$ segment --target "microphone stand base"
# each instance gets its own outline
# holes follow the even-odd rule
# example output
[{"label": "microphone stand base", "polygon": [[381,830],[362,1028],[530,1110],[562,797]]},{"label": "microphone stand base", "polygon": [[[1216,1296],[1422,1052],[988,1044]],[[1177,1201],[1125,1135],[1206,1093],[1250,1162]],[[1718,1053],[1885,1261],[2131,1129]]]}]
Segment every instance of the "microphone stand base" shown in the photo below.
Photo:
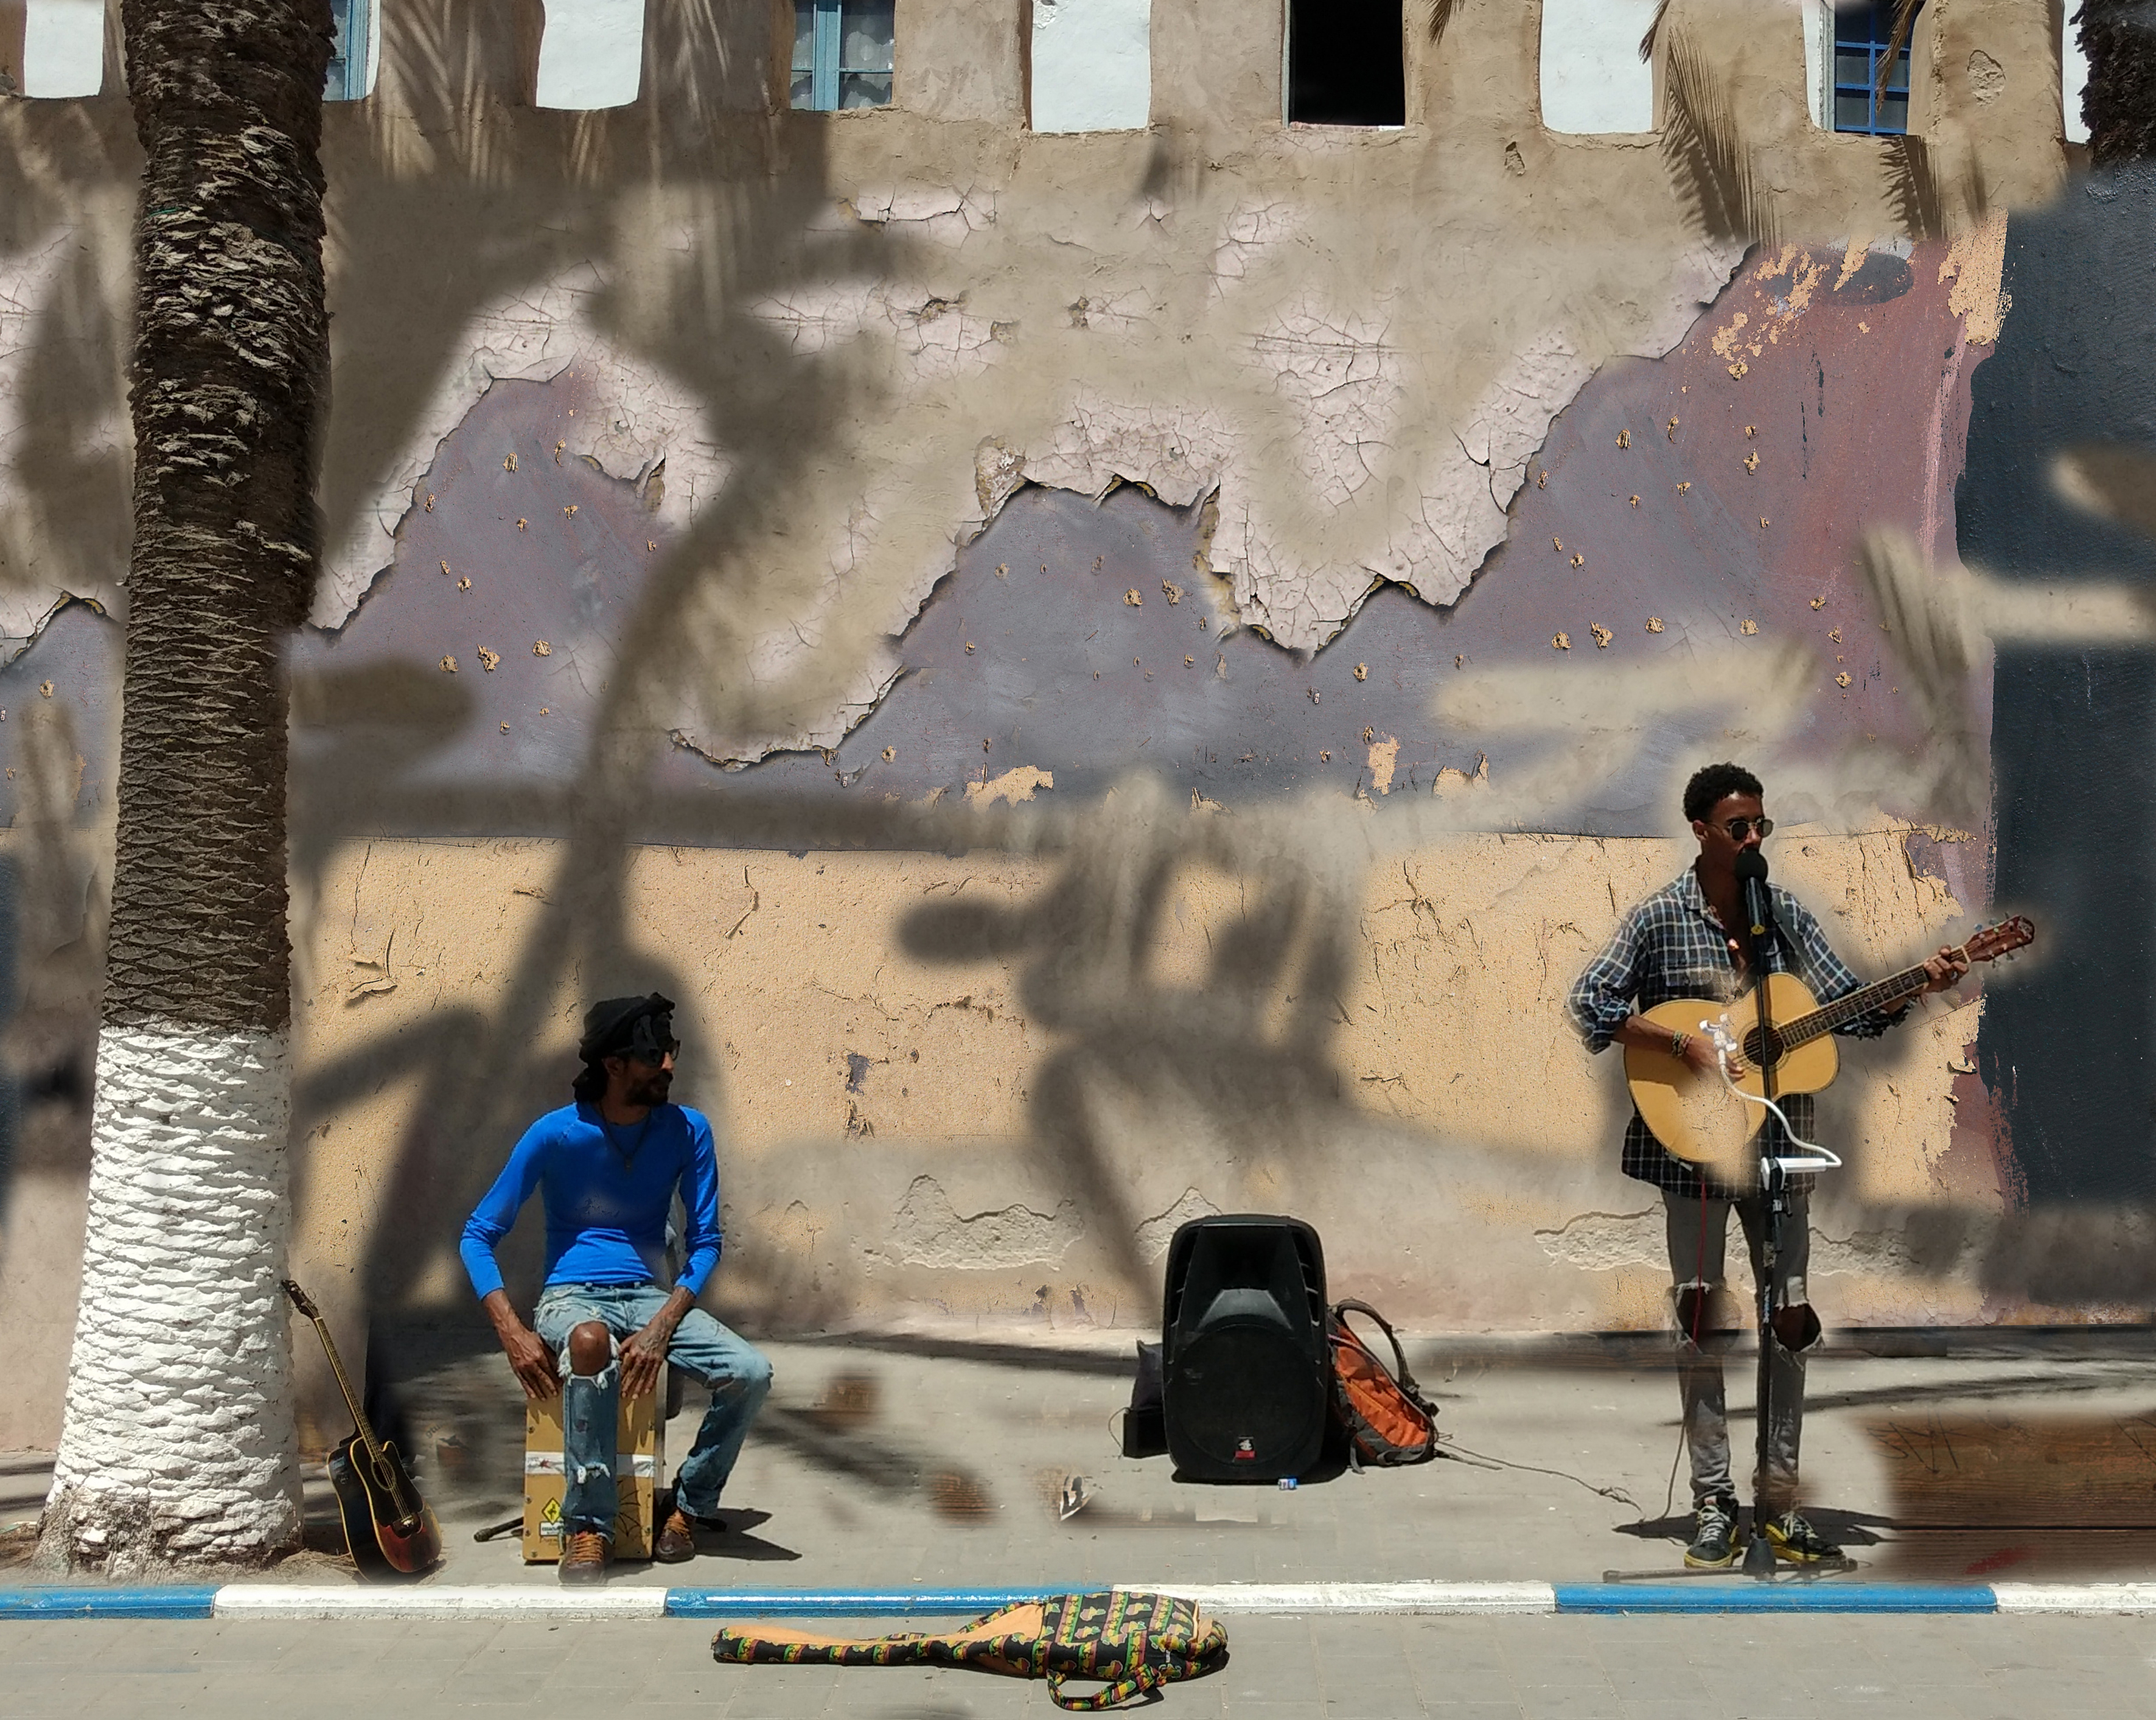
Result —
[{"label": "microphone stand base", "polygon": [[1753,1529],[1740,1569],[1744,1575],[1770,1579],[1778,1571],[1778,1563],[1772,1548],[1765,1538],[1755,1509],[1755,1520]]}]

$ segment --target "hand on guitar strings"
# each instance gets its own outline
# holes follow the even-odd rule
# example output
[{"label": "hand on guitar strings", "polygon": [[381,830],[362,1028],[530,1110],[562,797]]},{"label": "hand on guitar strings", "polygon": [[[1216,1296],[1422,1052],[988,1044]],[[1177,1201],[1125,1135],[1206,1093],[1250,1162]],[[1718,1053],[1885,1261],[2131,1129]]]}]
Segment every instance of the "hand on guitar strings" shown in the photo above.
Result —
[{"label": "hand on guitar strings", "polygon": [[1943,945],[1937,953],[1922,964],[1929,979],[1924,989],[1926,993],[1943,991],[1958,983],[1970,971],[1971,963],[1965,951]]}]

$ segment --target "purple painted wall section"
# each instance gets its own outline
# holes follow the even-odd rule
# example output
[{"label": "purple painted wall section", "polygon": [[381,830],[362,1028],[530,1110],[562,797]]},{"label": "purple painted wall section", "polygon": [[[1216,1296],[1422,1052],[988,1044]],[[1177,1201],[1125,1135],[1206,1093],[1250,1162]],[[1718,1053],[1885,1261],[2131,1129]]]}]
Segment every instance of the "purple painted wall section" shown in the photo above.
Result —
[{"label": "purple painted wall section", "polygon": [[[1688,699],[1687,679],[1703,656],[1800,644],[1816,664],[1786,752],[1830,762],[1858,742],[1917,758],[1928,737],[1902,693],[1894,644],[1866,603],[1855,554],[1866,529],[1892,525],[1933,550],[1950,546],[1974,352],[1948,307],[1936,246],[1906,259],[1883,251],[1847,270],[1838,251],[1755,257],[1684,344],[1665,360],[1609,366],[1559,419],[1515,507],[1512,534],[1456,606],[1442,612],[1384,586],[1328,646],[1309,660],[1224,624],[1218,582],[1194,568],[1202,521],[1127,488],[1098,503],[1065,492],[1023,490],[970,547],[900,643],[904,677],[831,757],[792,753],[733,773],[678,747],[660,763],[644,836],[726,845],[818,846],[870,828],[868,814],[1025,764],[1053,773],[1057,796],[1085,796],[1141,767],[1223,803],[1368,781],[1368,737],[1399,741],[1392,793],[1427,791],[1439,768],[1529,773],[1572,738],[1441,724],[1435,701],[1466,670],[1618,671],[1635,743],[1587,793],[1544,807],[1540,828],[1618,835],[1665,830],[1669,773],[1743,713]],[[586,398],[572,372],[552,384],[498,383],[442,447],[383,576],[344,629],[296,641],[295,790],[310,841],[344,834],[540,834],[558,831],[616,672],[615,648],[666,546],[643,495],[557,449]],[[112,768],[91,716],[111,689],[110,640],[63,676],[85,696],[85,792],[108,793]],[[57,625],[6,674],[35,683],[54,652],[81,654],[74,624]],[[1983,894],[1957,850],[1929,856],[1968,900]]]}]

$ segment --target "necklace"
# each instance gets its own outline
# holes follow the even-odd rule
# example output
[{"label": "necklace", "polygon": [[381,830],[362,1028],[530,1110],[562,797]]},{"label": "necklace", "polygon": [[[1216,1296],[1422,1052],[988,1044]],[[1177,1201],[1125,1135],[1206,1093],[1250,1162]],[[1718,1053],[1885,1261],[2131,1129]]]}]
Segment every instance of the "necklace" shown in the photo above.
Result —
[{"label": "necklace", "polygon": [[595,1112],[609,1148],[620,1161],[624,1169],[631,1168],[635,1155],[639,1150],[648,1131],[651,1117],[649,1111],[638,1126],[634,1142],[624,1150],[614,1133],[614,1127],[601,1112]]}]

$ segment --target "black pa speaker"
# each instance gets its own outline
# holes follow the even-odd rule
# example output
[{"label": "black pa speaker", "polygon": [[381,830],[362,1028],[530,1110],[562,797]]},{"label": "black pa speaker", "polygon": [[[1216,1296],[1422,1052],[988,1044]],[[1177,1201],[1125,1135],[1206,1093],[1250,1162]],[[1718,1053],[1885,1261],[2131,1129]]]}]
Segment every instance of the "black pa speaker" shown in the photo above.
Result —
[{"label": "black pa speaker", "polygon": [[1167,1441],[1179,1480],[1270,1483],[1317,1470],[1329,1426],[1332,1364],[1326,1333],[1326,1287],[1320,1239],[1310,1225],[1287,1217],[1248,1214],[1214,1216],[1186,1222],[1173,1235],[1167,1257],[1163,1324],[1163,1401]]}]

